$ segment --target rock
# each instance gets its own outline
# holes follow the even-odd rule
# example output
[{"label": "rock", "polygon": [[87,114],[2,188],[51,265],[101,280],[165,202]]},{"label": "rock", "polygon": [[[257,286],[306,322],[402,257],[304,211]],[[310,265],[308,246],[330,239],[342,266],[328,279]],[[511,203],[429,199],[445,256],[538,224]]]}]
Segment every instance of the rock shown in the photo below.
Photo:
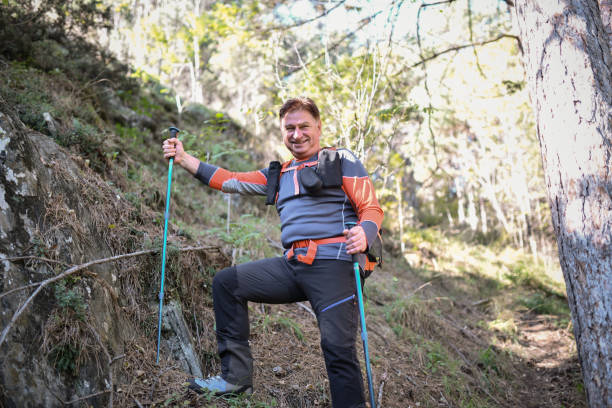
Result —
[{"label": "rock", "polygon": [[203,377],[198,358],[193,345],[191,333],[183,317],[181,308],[179,303],[174,300],[163,306],[163,326],[164,342],[166,346],[170,351],[172,355],[172,359],[178,362],[184,371],[196,377]]},{"label": "rock", "polygon": [[[0,151],[6,151],[6,159],[0,165],[0,258],[17,257],[40,250],[47,250],[60,261],[71,263],[109,257],[111,252],[95,222],[99,217],[99,209],[85,202],[79,186],[97,176],[81,168],[67,151],[59,146],[52,138],[27,128],[0,96]],[[56,302],[52,285],[35,299],[9,331],[0,353],[0,405],[20,407],[53,407],[59,405],[58,395],[66,401],[106,389],[105,381],[108,377],[108,366],[102,366],[93,359],[82,361],[75,378],[60,374],[55,363],[41,346],[45,324],[55,309]],[[88,323],[100,334],[102,342],[112,356],[123,353],[123,344],[133,333],[103,296],[93,297],[86,302],[87,311],[93,318]],[[50,277],[58,272],[41,262],[30,264],[18,261],[1,261],[0,266],[0,293]],[[1,298],[0,327],[5,328],[13,315],[29,295],[26,290]],[[104,281],[111,282],[110,276],[115,270],[115,264],[93,266],[91,271]],[[58,217],[50,217],[48,211],[52,205]],[[108,396],[101,395],[96,405],[102,405]]]},{"label": "rock", "polygon": [[99,93],[101,103],[105,116],[110,119],[118,122],[125,126],[137,128],[146,128],[154,132],[155,132],[157,126],[153,119],[147,116],[139,114],[124,105],[113,89],[106,87]]},{"label": "rock", "polygon": [[47,129],[48,129],[50,134],[52,137],[56,137],[58,133],[53,119],[49,112],[43,112],[43,117],[47,125]]}]

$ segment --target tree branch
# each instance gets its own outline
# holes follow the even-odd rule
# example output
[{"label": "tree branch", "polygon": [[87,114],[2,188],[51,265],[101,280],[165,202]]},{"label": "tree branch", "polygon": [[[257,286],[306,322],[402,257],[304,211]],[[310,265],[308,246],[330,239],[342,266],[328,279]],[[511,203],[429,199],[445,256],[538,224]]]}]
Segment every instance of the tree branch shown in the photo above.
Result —
[{"label": "tree branch", "polygon": [[[473,35],[473,24],[472,13],[471,0],[468,0],[467,5],[468,20],[469,34],[469,42],[474,44]],[[480,74],[483,78],[487,78],[480,64],[477,51],[476,46],[472,47],[475,59],[476,65]]]},{"label": "tree branch", "polygon": [[349,33],[344,36],[330,47],[328,49],[323,51],[313,58],[299,65],[295,66],[288,66],[292,68],[285,76],[289,76],[302,69],[313,62],[323,57],[328,52],[335,49],[341,45],[345,40],[353,36],[362,29],[373,21],[376,16],[382,12],[381,10],[361,20],[359,25],[356,29]]},{"label": "tree branch", "polygon": [[[461,49],[479,46],[483,46],[500,40],[504,38],[513,38],[518,42],[520,50],[522,47],[519,37],[509,34],[501,34],[493,39],[491,39],[476,43],[470,43],[462,45],[455,46],[439,52],[437,52],[428,57],[424,58],[417,62],[407,67],[407,68],[411,69],[424,64],[442,55],[452,52],[461,50]],[[395,76],[404,71],[404,70],[398,72]]]},{"label": "tree branch", "polygon": [[271,27],[265,29],[259,32],[262,34],[265,34],[277,30],[286,30],[307,24],[311,22],[326,16],[331,12],[346,2],[346,0],[341,0],[336,5],[320,14],[314,17],[309,19],[296,22],[296,23],[284,26],[283,25]]},{"label": "tree branch", "polygon": [[[62,279],[73,274],[95,265],[111,262],[127,258],[151,254],[159,252],[159,249],[153,249],[151,250],[145,250],[132,253],[119,255],[111,257],[95,260],[79,265],[74,266],[55,276],[38,283],[38,287],[14,314],[9,322],[3,330],[0,336],[0,346],[3,344],[9,331],[23,312],[32,301],[40,292],[45,287],[51,283]],[[190,247],[179,249],[179,252],[198,251],[209,249],[221,249],[217,246],[202,246],[198,247]],[[27,285],[18,289],[26,289],[32,285]],[[1,295],[4,296],[5,292]]]},{"label": "tree branch", "polygon": [[58,263],[66,266],[70,265],[63,262],[43,257],[33,256],[18,256],[20,257],[16,257],[6,258],[0,259],[0,262],[5,261],[14,261],[32,259],[40,260],[42,261],[54,263]]}]

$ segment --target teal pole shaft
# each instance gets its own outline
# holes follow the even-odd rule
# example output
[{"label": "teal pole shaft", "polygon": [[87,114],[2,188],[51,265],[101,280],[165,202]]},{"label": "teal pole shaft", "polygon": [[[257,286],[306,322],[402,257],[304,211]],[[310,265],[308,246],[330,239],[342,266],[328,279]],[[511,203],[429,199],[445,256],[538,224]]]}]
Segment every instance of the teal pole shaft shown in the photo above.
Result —
[{"label": "teal pole shaft", "polygon": [[[164,228],[162,252],[162,261],[161,274],[159,298],[159,313],[158,324],[157,343],[156,364],[159,364],[159,353],[160,349],[161,333],[163,309],[164,287],[166,258],[167,236],[169,214],[171,190],[172,173],[173,165],[173,158],[169,158],[169,163],[167,185],[166,204],[164,218]],[[176,128],[170,127],[171,137],[175,137],[179,130]]]},{"label": "teal pole shaft", "polygon": [[[352,258],[356,284],[359,311],[360,315],[361,335],[365,356],[366,370],[370,400],[371,408],[376,408],[373,386],[370,363],[368,345],[368,339],[366,326],[364,305],[359,264],[357,260],[357,255],[353,253]],[[349,229],[356,225],[356,223],[350,222],[345,225]]]},{"label": "teal pole shaft", "polygon": [[355,256],[353,256],[354,263],[353,261],[357,289],[358,303],[360,315],[361,329],[361,336],[364,350],[366,366],[366,371],[370,398],[371,408],[376,408],[373,386],[370,363],[368,345],[368,339],[366,327],[365,315],[363,298],[361,284],[359,263],[355,260]]}]

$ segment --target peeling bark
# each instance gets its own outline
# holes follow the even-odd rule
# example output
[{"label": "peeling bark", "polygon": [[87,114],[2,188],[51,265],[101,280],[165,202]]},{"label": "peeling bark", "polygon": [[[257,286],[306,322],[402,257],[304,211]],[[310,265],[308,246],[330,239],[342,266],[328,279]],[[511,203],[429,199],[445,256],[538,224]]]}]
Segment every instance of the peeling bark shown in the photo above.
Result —
[{"label": "peeling bark", "polygon": [[524,49],[524,60],[537,122],[537,129],[554,228],[557,238],[561,266],[564,274],[588,402],[590,407],[612,407],[612,106],[612,58],[610,54],[610,1],[603,0],[552,0],[544,2],[535,0],[516,0],[514,10],[514,15]]}]

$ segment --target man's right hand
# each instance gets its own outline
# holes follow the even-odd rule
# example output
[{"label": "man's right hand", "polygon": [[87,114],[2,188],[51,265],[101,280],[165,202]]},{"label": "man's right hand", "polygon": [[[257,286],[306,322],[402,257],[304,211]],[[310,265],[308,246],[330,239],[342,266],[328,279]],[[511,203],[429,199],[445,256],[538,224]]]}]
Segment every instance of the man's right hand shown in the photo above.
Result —
[{"label": "man's right hand", "polygon": [[162,145],[165,160],[169,160],[170,158],[174,158],[175,165],[181,165],[185,155],[185,151],[184,151],[182,142],[177,138],[171,138],[165,140]]},{"label": "man's right hand", "polygon": [[200,161],[196,158],[185,152],[183,146],[182,142],[177,138],[171,138],[164,141],[162,145],[163,153],[166,160],[173,158],[176,165],[179,165],[185,169],[190,173],[194,175],[196,174]]}]

